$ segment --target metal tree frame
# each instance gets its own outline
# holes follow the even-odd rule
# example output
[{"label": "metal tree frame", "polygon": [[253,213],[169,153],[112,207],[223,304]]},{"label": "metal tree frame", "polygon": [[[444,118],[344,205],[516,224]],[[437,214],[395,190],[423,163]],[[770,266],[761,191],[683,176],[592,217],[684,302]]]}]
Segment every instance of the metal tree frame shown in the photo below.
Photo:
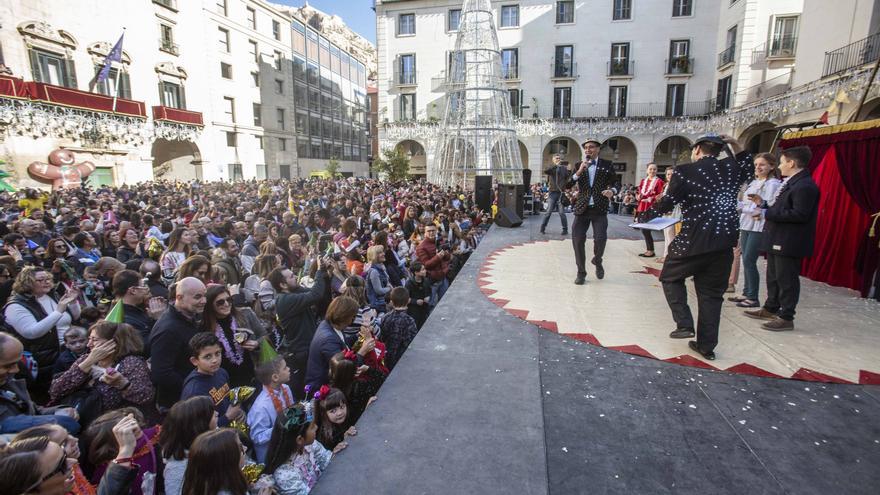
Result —
[{"label": "metal tree frame", "polygon": [[445,83],[446,88],[445,109],[435,154],[436,158],[429,180],[446,187],[459,187],[466,190],[473,189],[475,176],[492,176],[498,184],[522,184],[522,162],[507,90],[502,80],[501,55],[490,0],[464,0],[455,49]]}]

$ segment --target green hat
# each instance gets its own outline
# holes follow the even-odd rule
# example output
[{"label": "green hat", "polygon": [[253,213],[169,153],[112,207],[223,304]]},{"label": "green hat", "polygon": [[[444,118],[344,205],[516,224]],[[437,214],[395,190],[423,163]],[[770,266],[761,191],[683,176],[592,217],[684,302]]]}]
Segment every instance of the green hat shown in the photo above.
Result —
[{"label": "green hat", "polygon": [[105,318],[105,321],[119,324],[124,323],[124,316],[123,303],[122,299],[119,299],[110,311]]}]

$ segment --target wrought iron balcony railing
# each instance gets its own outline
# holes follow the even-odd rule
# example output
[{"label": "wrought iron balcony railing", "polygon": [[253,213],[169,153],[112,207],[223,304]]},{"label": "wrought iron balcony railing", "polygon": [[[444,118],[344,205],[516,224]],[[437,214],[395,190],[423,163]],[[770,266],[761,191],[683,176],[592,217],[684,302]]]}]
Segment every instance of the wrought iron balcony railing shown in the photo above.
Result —
[{"label": "wrought iron balcony railing", "polygon": [[679,57],[674,57],[665,61],[666,75],[689,75],[693,74],[694,59],[686,56]]},{"label": "wrought iron balcony railing", "polygon": [[796,53],[797,35],[787,34],[785,35],[775,35],[770,41],[770,46],[767,53],[767,58],[794,58]]},{"label": "wrought iron balcony railing", "polygon": [[863,39],[826,53],[823,68],[823,77],[839,73],[849,69],[875,62],[880,56],[880,32],[871,35]]},{"label": "wrought iron balcony railing", "polygon": [[607,77],[632,77],[634,74],[634,61],[626,59],[622,60],[614,60],[607,62]]},{"label": "wrought iron balcony railing", "polygon": [[719,69],[733,63],[735,54],[736,46],[732,44],[718,55],[718,63],[717,68]]}]

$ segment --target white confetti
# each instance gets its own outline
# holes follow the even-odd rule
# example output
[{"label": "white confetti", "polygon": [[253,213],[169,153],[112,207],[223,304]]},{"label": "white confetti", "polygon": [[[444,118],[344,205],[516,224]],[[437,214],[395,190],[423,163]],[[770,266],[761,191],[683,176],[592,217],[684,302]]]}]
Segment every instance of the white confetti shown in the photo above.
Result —
[{"label": "white confetti", "polygon": [[567,447],[562,447],[562,451],[567,453],[568,451]]},{"label": "white confetti", "polygon": [[797,404],[792,402],[788,402],[788,405],[792,406],[796,406]]},{"label": "white confetti", "polygon": [[697,407],[696,405],[692,404],[691,403],[688,407],[692,409],[696,409]]},{"label": "white confetti", "polygon": [[747,421],[745,420],[739,420],[739,422],[741,425],[745,425]]}]

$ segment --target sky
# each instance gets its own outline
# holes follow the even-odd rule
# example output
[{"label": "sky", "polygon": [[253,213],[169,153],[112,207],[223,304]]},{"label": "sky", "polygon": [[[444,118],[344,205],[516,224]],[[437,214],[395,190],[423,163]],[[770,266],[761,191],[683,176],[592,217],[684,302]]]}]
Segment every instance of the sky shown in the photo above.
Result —
[{"label": "sky", "polygon": [[[376,40],[375,31],[375,12],[372,10],[373,0],[310,0],[308,3],[317,9],[329,14],[335,14],[342,18],[345,23],[353,30],[366,38],[366,39],[375,44]],[[299,7],[307,3],[303,0],[271,0],[276,3]]]}]

